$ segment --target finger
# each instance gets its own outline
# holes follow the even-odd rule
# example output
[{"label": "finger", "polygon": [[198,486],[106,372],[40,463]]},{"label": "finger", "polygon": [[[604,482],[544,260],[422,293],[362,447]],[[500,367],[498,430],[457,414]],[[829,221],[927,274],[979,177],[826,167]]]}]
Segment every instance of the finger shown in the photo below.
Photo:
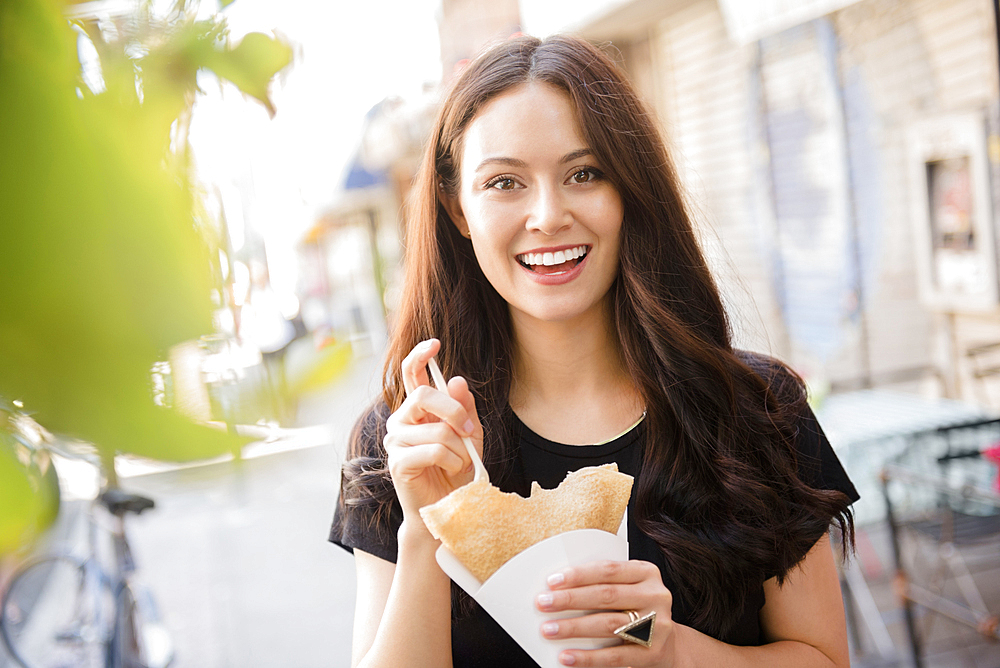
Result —
[{"label": "finger", "polygon": [[578,566],[566,568],[552,574],[547,579],[547,583],[550,589],[565,589],[602,583],[617,584],[635,584],[650,579],[661,579],[658,567],[649,562],[637,560],[622,561],[616,560],[600,560],[589,562]]},{"label": "finger", "polygon": [[613,637],[616,630],[632,620],[626,612],[609,612],[589,614],[580,616],[548,621],[541,625],[542,636],[553,639],[578,638],[596,638]]},{"label": "finger", "polygon": [[433,338],[418,343],[403,360],[401,364],[401,373],[405,391],[409,394],[417,387],[430,384],[426,369],[428,361],[440,350],[440,341]]},{"label": "finger", "polygon": [[626,666],[637,668],[644,666],[656,665],[655,656],[649,649],[639,646],[626,644],[598,650],[567,650],[559,653],[559,660],[561,664],[577,667],[589,667],[593,666],[610,667]]},{"label": "finger", "polygon": [[[459,376],[457,376],[448,381],[448,394],[462,405],[468,417],[467,421],[462,425],[462,430],[458,432],[463,435],[471,435],[476,434],[481,436],[482,430],[481,424],[479,420],[475,402],[475,398],[469,388],[466,380]],[[478,446],[480,457],[482,457],[481,445]]]},{"label": "finger", "polygon": [[466,466],[461,457],[448,447],[440,443],[427,443],[413,446],[403,447],[393,444],[386,444],[386,449],[389,456],[389,468],[392,479],[397,484],[402,481],[413,480],[421,475],[429,468],[434,466],[438,467],[452,475],[459,475],[465,470]]},{"label": "finger", "polygon": [[434,389],[426,384],[415,388],[396,412],[392,414],[387,422],[387,428],[393,429],[429,421],[444,421],[460,436],[469,436],[476,427],[465,407],[460,402],[443,392]]},{"label": "finger", "polygon": [[392,447],[413,447],[430,443],[440,443],[456,454],[462,461],[464,467],[470,466],[472,462],[462,441],[449,424],[444,422],[431,422],[413,425],[404,425],[393,429],[387,433],[383,441],[387,451]]},{"label": "finger", "polygon": [[542,612],[553,612],[568,610],[614,610],[647,608],[645,598],[636,585],[600,584],[546,592],[536,596],[536,605]]}]

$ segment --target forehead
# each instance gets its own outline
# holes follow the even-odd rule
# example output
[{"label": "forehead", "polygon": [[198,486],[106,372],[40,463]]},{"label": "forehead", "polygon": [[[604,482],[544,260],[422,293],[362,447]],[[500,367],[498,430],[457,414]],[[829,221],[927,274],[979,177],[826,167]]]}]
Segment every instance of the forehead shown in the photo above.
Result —
[{"label": "forehead", "polygon": [[514,158],[527,161],[544,159],[556,155],[560,156],[587,146],[569,95],[559,88],[546,83],[532,82],[517,86],[489,101],[476,115],[467,127],[463,141],[462,159],[463,171],[476,169],[482,160],[495,157]]}]

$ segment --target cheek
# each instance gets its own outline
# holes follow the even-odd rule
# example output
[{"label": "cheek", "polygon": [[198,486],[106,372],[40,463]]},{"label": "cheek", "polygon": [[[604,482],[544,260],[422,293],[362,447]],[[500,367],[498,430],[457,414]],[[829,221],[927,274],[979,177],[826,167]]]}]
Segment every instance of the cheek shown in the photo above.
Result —
[{"label": "cheek", "polygon": [[480,229],[483,233],[494,235],[501,233],[509,227],[512,220],[517,218],[520,204],[513,202],[506,202],[487,197],[482,197],[471,201],[466,216],[471,229]]},{"label": "cheek", "polygon": [[477,261],[484,274],[491,282],[500,275],[505,262],[506,256],[505,248],[497,243],[495,239],[484,238],[484,235],[477,236],[474,231],[472,239],[474,253]]},{"label": "cheek", "polygon": [[506,252],[517,233],[517,222],[519,218],[519,208],[508,203],[486,202],[479,202],[467,211],[466,219],[469,227],[477,254],[481,260],[486,260],[485,253],[495,254],[502,251]]},{"label": "cheek", "polygon": [[621,200],[616,193],[603,199],[599,207],[595,207],[595,226],[599,226],[603,234],[612,234],[617,236],[620,232],[622,227],[624,214],[624,208]]}]

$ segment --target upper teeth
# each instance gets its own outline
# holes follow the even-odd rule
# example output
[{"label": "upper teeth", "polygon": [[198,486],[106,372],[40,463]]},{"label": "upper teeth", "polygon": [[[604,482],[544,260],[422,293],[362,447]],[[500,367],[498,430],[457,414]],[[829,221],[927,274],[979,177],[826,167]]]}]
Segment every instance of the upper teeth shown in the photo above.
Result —
[{"label": "upper teeth", "polygon": [[548,266],[560,264],[581,257],[587,253],[587,246],[582,245],[574,248],[554,252],[534,253],[526,253],[518,255],[516,258],[526,265],[541,265]]}]

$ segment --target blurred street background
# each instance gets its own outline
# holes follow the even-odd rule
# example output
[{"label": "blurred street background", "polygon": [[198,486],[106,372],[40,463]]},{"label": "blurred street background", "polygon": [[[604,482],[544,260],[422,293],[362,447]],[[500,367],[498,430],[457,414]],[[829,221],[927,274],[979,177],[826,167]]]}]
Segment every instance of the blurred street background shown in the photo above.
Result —
[{"label": "blurred street background", "polygon": [[[863,499],[857,504],[858,556],[842,570],[855,666],[1000,667],[1000,4],[989,0],[373,0],[372,2],[93,0],[58,7],[51,23],[72,62],[66,106],[92,104],[103,135],[93,163],[67,159],[65,169],[101,173],[107,164],[119,165],[106,182],[140,170],[120,156],[149,153],[143,169],[169,172],[167,183],[184,183],[180,222],[209,254],[188,263],[204,280],[159,270],[157,250],[182,257],[173,236],[117,247],[133,230],[177,223],[121,212],[139,210],[131,199],[111,211],[95,208],[94,221],[123,220],[97,242],[85,235],[88,218],[27,203],[72,200],[66,192],[46,190],[48,164],[27,168],[23,157],[44,154],[0,115],[0,133],[16,144],[0,173],[18,186],[0,196],[0,226],[11,239],[0,283],[16,287],[0,298],[0,394],[61,440],[94,442],[126,490],[150,496],[158,506],[127,526],[142,578],[149,585],[177,652],[175,667],[348,666],[354,605],[354,558],[326,542],[349,431],[359,412],[381,391],[382,354],[397,305],[404,241],[402,212],[439,99],[452,77],[486,44],[520,33],[574,32],[604,46],[624,68],[661,124],[685,187],[701,239],[731,315],[737,346],[787,361],[809,384],[812,404]],[[58,517],[41,500],[46,433],[8,426],[6,442],[29,473],[7,476],[0,457],[0,586],[20,564],[53,548],[80,547],[87,504],[101,488],[92,462],[55,458],[61,492]],[[30,21],[16,22],[51,3],[15,0],[0,12],[0,73],[45,57]],[[146,143],[134,131],[172,87],[161,84],[156,63],[187,64],[175,102],[156,113],[159,135]],[[135,409],[97,380],[133,357],[140,371]],[[0,80],[0,90],[37,84],[52,67]],[[217,429],[159,422],[167,408]],[[127,114],[108,116],[122,90],[134,98]],[[57,218],[61,223],[33,240],[27,231]],[[65,238],[64,255],[35,252]],[[81,291],[65,301],[47,301],[71,288]],[[86,181],[79,192],[94,192],[102,183]]]}]

